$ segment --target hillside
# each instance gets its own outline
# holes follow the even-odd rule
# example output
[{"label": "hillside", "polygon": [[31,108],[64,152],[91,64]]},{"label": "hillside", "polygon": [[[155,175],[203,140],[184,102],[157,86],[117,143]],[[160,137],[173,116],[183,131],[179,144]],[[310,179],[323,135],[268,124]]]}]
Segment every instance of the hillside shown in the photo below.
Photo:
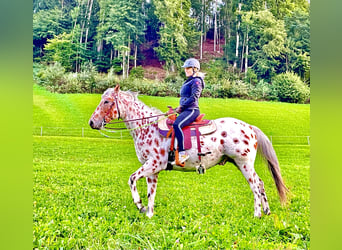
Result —
[{"label": "hillside", "polygon": [[[165,79],[167,72],[163,67],[164,63],[160,62],[156,54],[153,49],[152,43],[147,44],[143,44],[140,48],[142,52],[144,58],[139,61],[138,60],[138,64],[143,66],[145,72],[144,77],[148,79],[157,79],[161,80]],[[220,42],[220,47],[218,44],[216,47],[216,51],[214,51],[214,39],[207,39],[203,44],[203,59],[199,61],[202,63],[206,63],[215,58],[223,56],[223,49],[224,41],[223,38]],[[200,58],[200,44],[197,50],[194,51],[194,57],[198,59]]]}]

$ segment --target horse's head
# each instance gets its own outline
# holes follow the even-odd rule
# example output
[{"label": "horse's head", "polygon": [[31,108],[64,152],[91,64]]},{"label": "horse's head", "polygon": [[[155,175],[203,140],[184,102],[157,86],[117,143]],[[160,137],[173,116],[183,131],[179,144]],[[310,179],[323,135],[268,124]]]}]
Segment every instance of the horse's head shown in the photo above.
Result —
[{"label": "horse's head", "polygon": [[92,115],[89,121],[89,125],[94,129],[101,129],[104,125],[112,120],[122,118],[120,115],[119,99],[120,86],[118,85],[114,88],[110,88],[106,90],[102,96],[101,101]]}]

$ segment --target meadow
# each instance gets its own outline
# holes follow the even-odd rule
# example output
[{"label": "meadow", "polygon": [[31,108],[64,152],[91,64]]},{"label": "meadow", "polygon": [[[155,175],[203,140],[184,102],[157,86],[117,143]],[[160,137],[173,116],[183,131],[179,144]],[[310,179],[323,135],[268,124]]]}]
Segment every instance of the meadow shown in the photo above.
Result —
[{"label": "meadow", "polygon": [[[259,219],[253,217],[253,195],[241,173],[230,163],[212,168],[202,175],[172,171],[162,171],[159,176],[154,216],[150,219],[138,212],[132,200],[128,184],[128,178],[140,165],[136,157],[132,139],[108,139],[88,128],[87,121],[101,99],[101,95],[81,94],[56,94],[48,92],[34,85],[33,116],[34,127],[45,127],[86,128],[85,136],[33,136],[33,173],[34,179],[33,202],[33,247],[39,249],[222,249],[310,249],[310,146],[306,143],[289,141],[274,143],[285,183],[291,191],[288,205],[284,207],[280,205],[275,186],[267,168],[258,156],[255,168],[264,183],[272,214]],[[270,136],[308,136],[310,131],[310,105],[267,102],[243,101],[235,99],[219,99],[201,98],[201,111],[210,119],[227,116],[238,118],[257,126]],[[145,96],[140,96],[141,101],[165,111],[167,105],[177,106],[178,98],[168,98]],[[146,204],[146,181],[140,179],[138,186],[142,200]]]}]

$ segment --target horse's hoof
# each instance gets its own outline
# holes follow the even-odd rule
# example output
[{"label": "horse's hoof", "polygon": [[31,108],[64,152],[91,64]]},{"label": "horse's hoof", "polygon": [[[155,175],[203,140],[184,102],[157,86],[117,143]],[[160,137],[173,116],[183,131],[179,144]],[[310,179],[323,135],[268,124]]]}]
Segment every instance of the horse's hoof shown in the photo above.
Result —
[{"label": "horse's hoof", "polygon": [[143,207],[139,210],[141,214],[142,213],[146,213],[146,211],[147,211],[145,207]]},{"label": "horse's hoof", "polygon": [[271,213],[269,209],[268,208],[264,210],[264,214],[266,215],[270,215]]},{"label": "horse's hoof", "polygon": [[261,218],[262,215],[261,212],[260,213],[256,213],[255,212],[254,217],[259,218]]},{"label": "horse's hoof", "polygon": [[204,166],[201,165],[197,167],[197,173],[200,174],[204,174],[206,170]]},{"label": "horse's hoof", "polygon": [[146,215],[149,219],[150,218],[153,216],[153,213],[146,213]]}]

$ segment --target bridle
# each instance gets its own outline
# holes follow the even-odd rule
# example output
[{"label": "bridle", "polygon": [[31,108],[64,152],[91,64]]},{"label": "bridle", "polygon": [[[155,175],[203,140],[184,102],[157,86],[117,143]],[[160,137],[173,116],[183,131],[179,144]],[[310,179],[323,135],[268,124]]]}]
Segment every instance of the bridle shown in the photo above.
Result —
[{"label": "bridle", "polygon": [[117,95],[114,95],[114,98],[117,110],[118,114],[118,121],[121,117],[120,114],[120,110],[119,109]]},{"label": "bridle", "polygon": [[[176,113],[169,114],[165,113],[162,113],[162,114],[150,116],[148,117],[139,118],[127,120],[118,121],[114,122],[110,122],[106,123],[104,118],[103,122],[102,127],[109,130],[135,130],[143,127],[148,126],[154,123],[158,122],[158,120],[154,121],[144,125],[134,128],[131,129],[123,128],[107,127],[104,125],[109,124],[118,124],[123,123],[136,121],[153,118],[163,116],[168,116],[164,118],[166,119],[169,115],[172,115]],[[118,96],[116,93],[114,96],[114,102],[113,101],[112,107],[114,103],[115,102],[116,107],[118,115],[118,120],[121,119],[121,115],[118,103]],[[111,106],[110,111],[112,108]]]}]

